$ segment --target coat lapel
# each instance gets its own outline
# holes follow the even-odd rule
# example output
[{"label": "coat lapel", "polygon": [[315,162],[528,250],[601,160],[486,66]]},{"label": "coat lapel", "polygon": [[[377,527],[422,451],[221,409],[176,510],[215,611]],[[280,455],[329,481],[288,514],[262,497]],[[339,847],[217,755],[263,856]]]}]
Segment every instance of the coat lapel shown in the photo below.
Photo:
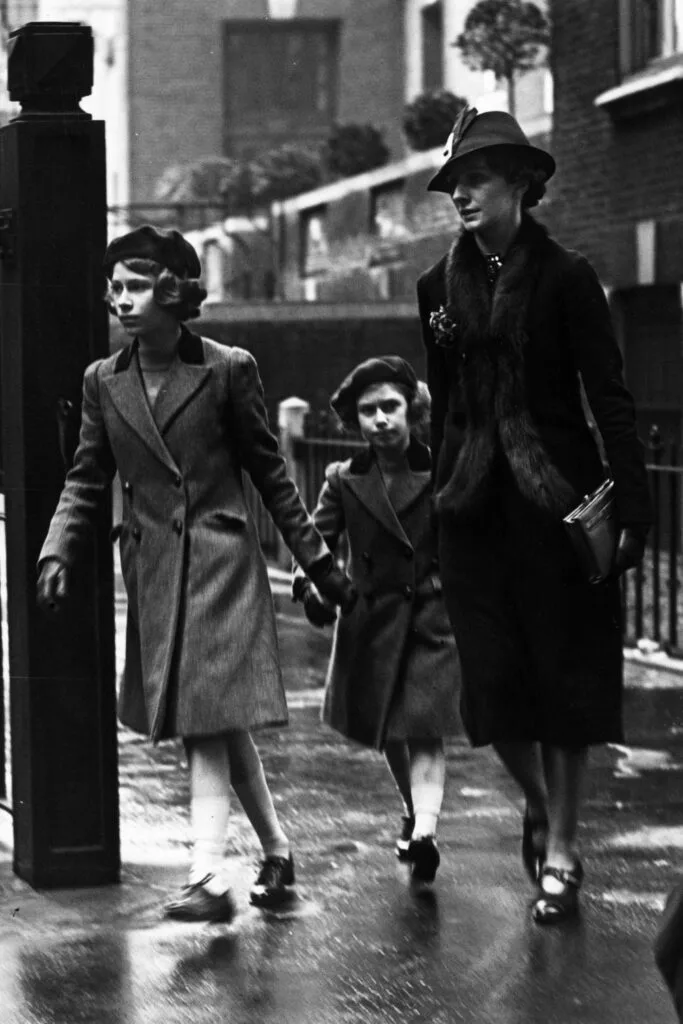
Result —
[{"label": "coat lapel", "polygon": [[431,471],[412,471],[395,478],[392,496],[392,504],[398,517],[406,513],[431,485]]},{"label": "coat lapel", "polygon": [[357,498],[381,525],[405,544],[410,544],[387,493],[382,476],[377,463],[373,460],[372,464],[367,472],[359,475],[353,475],[349,474],[346,478],[347,484]]},{"label": "coat lapel", "polygon": [[174,472],[178,472],[178,467],[163,441],[149,405],[139,371],[137,361],[133,354],[126,368],[103,380],[103,384],[106,388],[117,411],[122,418],[134,431],[154,456],[164,465],[168,467]]},{"label": "coat lapel", "polygon": [[182,361],[178,360],[161,390],[155,405],[153,417],[159,432],[162,436],[183,409],[195,396],[202,389],[210,374],[210,369],[204,365],[189,365]]}]

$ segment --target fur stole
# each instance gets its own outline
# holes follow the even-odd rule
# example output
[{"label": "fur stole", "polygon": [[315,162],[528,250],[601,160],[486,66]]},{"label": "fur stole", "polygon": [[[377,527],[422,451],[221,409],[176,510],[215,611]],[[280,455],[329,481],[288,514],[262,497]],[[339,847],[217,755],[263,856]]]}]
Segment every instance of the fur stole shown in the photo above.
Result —
[{"label": "fur stole", "polygon": [[445,279],[448,317],[455,323],[452,341],[459,357],[460,403],[466,414],[465,437],[454,461],[440,460],[435,504],[439,512],[459,513],[476,511],[486,498],[496,457],[502,454],[523,497],[555,516],[564,516],[577,501],[575,491],[550,460],[530,414],[526,395],[525,358],[527,315],[541,275],[548,238],[545,229],[526,214],[519,232],[502,266],[493,293],[487,278],[485,262],[472,236],[464,232],[454,243],[445,262]]}]

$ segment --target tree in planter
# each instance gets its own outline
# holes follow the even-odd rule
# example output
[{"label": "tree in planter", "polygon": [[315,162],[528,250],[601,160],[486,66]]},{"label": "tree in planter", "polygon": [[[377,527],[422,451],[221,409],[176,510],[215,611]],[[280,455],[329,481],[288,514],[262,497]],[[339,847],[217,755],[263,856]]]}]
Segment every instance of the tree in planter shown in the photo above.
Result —
[{"label": "tree in planter", "polygon": [[545,15],[535,3],[522,0],[479,0],[466,17],[463,31],[452,44],[459,49],[465,64],[473,70],[490,71],[507,83],[509,112],[514,116],[516,111],[515,94],[515,76],[540,64],[545,56],[550,39],[549,23]]},{"label": "tree in planter", "polygon": [[432,149],[445,143],[462,108],[466,106],[466,101],[447,90],[426,91],[419,95],[405,107],[403,121],[403,131],[412,150],[421,151]]},{"label": "tree in planter", "polygon": [[156,200],[178,205],[205,202],[220,207],[223,216],[234,215],[252,216],[267,209],[271,202],[287,198],[315,187],[321,183],[323,174],[319,156],[308,149],[292,145],[285,145],[250,159],[237,159],[215,156],[205,157],[189,163],[170,166],[158,181],[155,191]]},{"label": "tree in planter", "polygon": [[390,154],[380,131],[368,124],[336,124],[322,148],[320,157],[327,172],[331,178],[343,178],[366,172],[385,165],[388,161]]}]

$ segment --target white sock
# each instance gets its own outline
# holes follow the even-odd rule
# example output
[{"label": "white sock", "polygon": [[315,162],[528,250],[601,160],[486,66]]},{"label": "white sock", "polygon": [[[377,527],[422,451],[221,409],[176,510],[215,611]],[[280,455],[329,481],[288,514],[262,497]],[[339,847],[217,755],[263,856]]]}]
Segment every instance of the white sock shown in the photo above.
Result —
[{"label": "white sock", "polygon": [[186,743],[190,772],[190,807],[192,850],[189,878],[189,884],[197,884],[207,877],[212,876],[205,884],[206,890],[216,895],[225,891],[227,886],[222,872],[224,859],[230,808],[230,766],[224,737],[212,737],[205,740],[194,740]]},{"label": "white sock", "polygon": [[413,839],[435,835],[443,799],[445,776],[445,758],[442,742],[414,748],[411,752],[411,775],[413,806],[415,813],[415,825],[413,831]]}]

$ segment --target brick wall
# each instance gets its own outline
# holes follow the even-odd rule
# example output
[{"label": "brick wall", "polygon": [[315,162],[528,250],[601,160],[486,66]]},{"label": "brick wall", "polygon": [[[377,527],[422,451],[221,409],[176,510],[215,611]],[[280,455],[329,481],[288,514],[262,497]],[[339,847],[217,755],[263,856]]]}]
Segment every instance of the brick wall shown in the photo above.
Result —
[{"label": "brick wall", "polygon": [[605,283],[635,282],[635,223],[641,219],[659,220],[657,280],[683,279],[683,174],[683,119],[679,94],[678,102],[664,102],[658,107],[615,119],[606,109],[595,107],[595,97],[619,84],[619,5],[612,0],[554,0],[551,7],[553,29],[552,59],[555,87],[553,150],[559,165],[553,192],[557,200],[557,219],[554,226],[561,241],[586,253]]},{"label": "brick wall", "polygon": [[[222,24],[225,19],[264,18],[267,12],[266,0],[193,0],[189,6],[187,0],[137,0],[129,5],[129,63],[131,200],[150,199],[156,182],[168,165],[222,152]],[[299,0],[298,17],[341,18],[339,85],[339,120],[369,122],[385,131],[385,138],[395,156],[404,151],[400,123],[403,106],[403,60],[401,46],[401,19],[396,0]]]}]

